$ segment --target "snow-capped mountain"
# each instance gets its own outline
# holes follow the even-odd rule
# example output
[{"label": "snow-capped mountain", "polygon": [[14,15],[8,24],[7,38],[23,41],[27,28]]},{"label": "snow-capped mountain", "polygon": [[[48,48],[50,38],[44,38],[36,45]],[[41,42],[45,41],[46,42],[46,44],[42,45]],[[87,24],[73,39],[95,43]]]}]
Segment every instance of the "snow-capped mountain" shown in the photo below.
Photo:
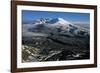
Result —
[{"label": "snow-capped mountain", "polygon": [[56,18],[54,19],[53,19],[49,21],[47,26],[51,27],[55,27],[65,29],[71,26],[75,26],[73,24],[68,21],[63,19],[64,18]]},{"label": "snow-capped mountain", "polygon": [[52,26],[55,27],[53,26],[58,27],[56,26],[66,27],[75,26],[73,24],[66,20],[62,18],[55,18],[51,19],[45,18],[42,18],[38,19],[32,22],[34,23],[31,24],[38,25],[42,24],[43,26],[43,23],[46,27],[46,24],[48,28],[48,26]]},{"label": "snow-capped mountain", "polygon": [[37,19],[33,21],[30,25],[32,26],[28,28],[27,27],[27,31],[32,32],[41,32],[48,33],[61,34],[67,34],[76,35],[83,36],[89,34],[89,30],[88,32],[87,29],[81,27],[71,23],[71,22],[68,21],[62,18],[55,18],[51,19],[45,18],[39,18],[41,19]]},{"label": "snow-capped mountain", "polygon": [[64,18],[59,18],[49,19],[45,18],[41,18],[39,19],[38,19],[32,22],[33,26],[37,28],[38,27],[42,28],[43,27],[47,28],[45,27],[50,28],[60,28],[65,30],[69,28],[71,28],[78,27],[68,21],[63,19]]}]

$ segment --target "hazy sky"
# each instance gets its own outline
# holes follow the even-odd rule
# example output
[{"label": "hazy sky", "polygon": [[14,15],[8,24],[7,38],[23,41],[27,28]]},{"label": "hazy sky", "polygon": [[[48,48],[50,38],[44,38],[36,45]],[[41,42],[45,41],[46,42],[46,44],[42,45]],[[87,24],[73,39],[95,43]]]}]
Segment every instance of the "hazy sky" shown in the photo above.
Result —
[{"label": "hazy sky", "polygon": [[88,13],[83,13],[69,12],[55,12],[41,11],[36,11],[26,10],[22,10],[22,22],[26,22],[30,21],[41,18],[41,17],[48,18],[56,18],[60,17],[63,18],[68,21],[74,23],[85,23],[89,24],[90,18],[90,14]]}]

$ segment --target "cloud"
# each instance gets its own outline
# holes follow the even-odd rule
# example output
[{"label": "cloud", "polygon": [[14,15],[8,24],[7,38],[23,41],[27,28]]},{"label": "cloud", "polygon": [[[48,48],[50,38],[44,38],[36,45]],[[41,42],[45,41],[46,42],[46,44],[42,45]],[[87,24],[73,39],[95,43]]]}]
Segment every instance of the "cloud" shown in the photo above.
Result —
[{"label": "cloud", "polygon": [[33,29],[37,26],[36,25],[30,24],[26,24],[24,25],[23,23],[22,28],[22,35],[23,37],[27,37],[40,36],[47,36],[47,34],[43,33],[38,33],[40,32],[36,33],[38,32],[33,32],[28,29]]},{"label": "cloud", "polygon": [[75,22],[71,22],[74,24],[91,24],[89,22],[77,21]]}]

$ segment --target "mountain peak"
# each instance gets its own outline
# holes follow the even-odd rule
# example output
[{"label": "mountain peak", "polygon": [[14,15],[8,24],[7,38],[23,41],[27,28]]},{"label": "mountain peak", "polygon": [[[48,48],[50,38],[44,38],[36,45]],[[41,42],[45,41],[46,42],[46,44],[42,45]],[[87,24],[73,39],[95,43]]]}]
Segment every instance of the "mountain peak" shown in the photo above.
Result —
[{"label": "mountain peak", "polygon": [[59,17],[58,19],[60,23],[69,24],[73,24],[68,21],[64,19]]},{"label": "mountain peak", "polygon": [[49,21],[48,23],[53,24],[57,23],[66,24],[73,24],[68,21],[60,17],[57,18],[54,18]]}]

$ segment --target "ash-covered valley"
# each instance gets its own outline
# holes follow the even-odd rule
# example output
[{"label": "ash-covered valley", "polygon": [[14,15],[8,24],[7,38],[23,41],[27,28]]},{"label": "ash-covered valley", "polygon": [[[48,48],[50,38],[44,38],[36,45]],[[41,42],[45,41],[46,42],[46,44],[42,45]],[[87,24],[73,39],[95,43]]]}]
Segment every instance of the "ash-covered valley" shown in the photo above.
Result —
[{"label": "ash-covered valley", "polygon": [[28,62],[36,62],[53,61],[57,61],[74,60],[82,60],[89,59],[90,57],[90,35],[89,26],[86,25],[88,24],[73,24],[62,18],[49,19],[45,18],[41,18],[37,19],[29,23],[25,24],[23,22],[22,29],[22,61],[23,63]]}]

